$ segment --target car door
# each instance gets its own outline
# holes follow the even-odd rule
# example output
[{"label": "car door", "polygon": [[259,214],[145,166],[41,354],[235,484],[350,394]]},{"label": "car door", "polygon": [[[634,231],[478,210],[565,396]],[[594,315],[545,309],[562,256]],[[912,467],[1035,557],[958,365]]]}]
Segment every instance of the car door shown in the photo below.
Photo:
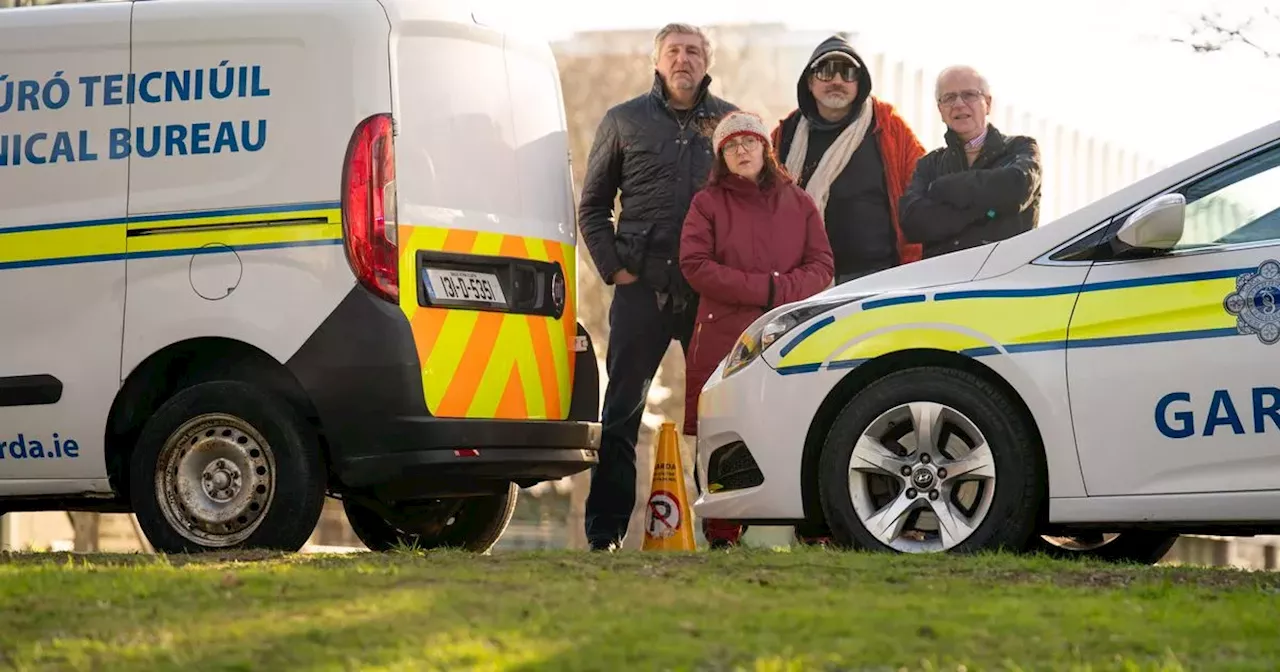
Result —
[{"label": "car door", "polygon": [[48,494],[74,488],[69,481],[104,477],[103,449],[105,421],[120,380],[120,354],[125,293],[125,222],[129,160],[113,150],[112,137],[130,126],[126,87],[130,68],[130,2],[106,2],[0,10],[0,88],[0,216],[0,314],[4,340],[0,352],[0,494]]},{"label": "car door", "polygon": [[1173,190],[1186,198],[1183,237],[1169,250],[1140,257],[1093,263],[1069,324],[1067,357],[1070,402],[1086,488],[1090,496],[1223,492],[1276,489],[1280,479],[1280,300],[1280,140],[1202,174]]}]

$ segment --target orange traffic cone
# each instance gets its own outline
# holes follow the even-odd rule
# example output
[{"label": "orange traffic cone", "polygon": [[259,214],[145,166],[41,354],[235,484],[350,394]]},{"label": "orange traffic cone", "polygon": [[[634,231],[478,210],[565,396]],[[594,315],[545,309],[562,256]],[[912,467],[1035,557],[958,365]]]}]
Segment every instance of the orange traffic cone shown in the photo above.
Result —
[{"label": "orange traffic cone", "polygon": [[650,496],[646,504],[645,531],[642,550],[675,550],[696,551],[691,512],[687,499],[679,440],[674,423],[666,422],[661,427],[656,455]]}]

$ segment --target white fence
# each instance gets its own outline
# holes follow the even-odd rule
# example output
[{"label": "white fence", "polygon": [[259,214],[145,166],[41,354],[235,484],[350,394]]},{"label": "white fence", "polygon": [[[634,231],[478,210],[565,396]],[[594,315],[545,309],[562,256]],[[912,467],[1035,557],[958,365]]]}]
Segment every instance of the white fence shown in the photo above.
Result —
[{"label": "white fence", "polygon": [[[1047,223],[1155,172],[1162,167],[1154,161],[1144,157],[1134,148],[1122,146],[1111,140],[1091,135],[1018,106],[1016,102],[1016,83],[1005,82],[996,90],[994,107],[988,120],[1005,134],[1027,135],[1036,138],[1041,151],[1043,176],[1040,224]],[[878,95],[891,102],[899,109],[928,149],[939,145],[945,128],[937,110],[934,98],[935,74],[882,54],[863,56],[868,62]]]},{"label": "white fence", "polygon": [[[1163,166],[1143,154],[1141,148],[1125,146],[1111,138],[1099,137],[1018,103],[1018,82],[1001,81],[993,83],[995,105],[989,120],[1004,133],[1035,136],[1041,148],[1044,177],[1040,223],[1046,223],[1155,172]],[[707,25],[718,55],[711,73],[729,98],[766,115],[783,114],[795,106],[795,82],[814,48],[839,28],[830,31],[792,30],[781,24]],[[845,33],[865,60],[871,72],[874,95],[895,105],[928,150],[941,145],[945,128],[934,101],[935,70],[921,67],[895,54],[880,53],[863,47],[855,33]],[[647,67],[654,30],[598,31],[579,33],[553,46],[559,54],[634,55],[636,67]]]}]

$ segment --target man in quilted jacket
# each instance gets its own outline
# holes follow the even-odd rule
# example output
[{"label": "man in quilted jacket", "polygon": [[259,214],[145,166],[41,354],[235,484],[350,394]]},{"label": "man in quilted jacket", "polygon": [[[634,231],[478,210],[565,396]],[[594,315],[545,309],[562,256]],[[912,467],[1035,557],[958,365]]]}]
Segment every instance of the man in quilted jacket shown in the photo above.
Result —
[{"label": "man in quilted jacket", "polygon": [[[678,340],[687,354],[697,307],[697,297],[681,274],[678,261],[682,225],[694,194],[704,185],[714,161],[710,136],[723,116],[737,107],[709,93],[712,46],[701,29],[685,24],[670,24],[655,34],[653,55],[654,75],[651,91],[612,107],[601,119],[589,154],[579,208],[579,224],[592,261],[605,283],[615,286],[606,359],[608,379],[602,413],[603,432],[599,460],[593,474],[585,512],[585,532],[592,550],[614,550],[622,544],[635,503],[635,448],[649,387],[672,340]],[[614,203],[620,193],[622,211],[615,216]]]}]

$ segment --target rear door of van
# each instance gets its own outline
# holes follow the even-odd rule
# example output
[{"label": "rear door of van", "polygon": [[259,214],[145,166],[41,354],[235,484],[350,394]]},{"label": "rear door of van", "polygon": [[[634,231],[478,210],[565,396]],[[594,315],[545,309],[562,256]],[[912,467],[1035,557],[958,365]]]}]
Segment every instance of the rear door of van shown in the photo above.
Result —
[{"label": "rear door of van", "polygon": [[104,424],[118,384],[125,295],[125,237],[129,162],[111,151],[112,132],[129,127],[129,107],[120,92],[130,69],[130,2],[98,3],[0,9],[0,332],[0,495],[56,494],[105,488],[105,482],[89,483],[85,479],[104,479]]},{"label": "rear door of van", "polygon": [[566,132],[557,67],[546,43],[523,42],[474,20],[467,3],[433,3],[381,0],[391,21],[392,100],[397,127],[396,180],[400,249],[399,299],[417,340],[427,407],[435,417],[562,420],[568,417],[574,376],[576,235]]}]

